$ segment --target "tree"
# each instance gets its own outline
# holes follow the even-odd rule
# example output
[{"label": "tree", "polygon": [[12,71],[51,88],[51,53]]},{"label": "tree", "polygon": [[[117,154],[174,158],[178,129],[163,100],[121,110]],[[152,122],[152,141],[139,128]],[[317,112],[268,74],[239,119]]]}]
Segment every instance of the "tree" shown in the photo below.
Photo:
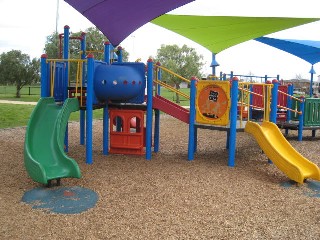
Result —
[{"label": "tree", "polygon": [[[187,79],[191,79],[192,76],[196,76],[200,79],[202,75],[201,70],[204,63],[202,62],[203,58],[203,55],[198,55],[194,48],[191,48],[184,44],[181,48],[175,44],[173,45],[161,45],[160,49],[157,50],[157,55],[155,59],[156,61],[161,63],[161,65],[179,75]],[[173,84],[176,89],[179,90],[182,80],[175,76],[164,71],[162,74],[162,80],[164,80],[169,84]],[[176,103],[180,103],[180,99],[178,94],[176,94]]]},{"label": "tree", "polygon": [[[98,28],[94,27],[90,27],[85,30],[86,38],[86,49],[88,52],[92,52],[96,60],[104,60],[104,55],[103,53],[104,49],[104,43],[109,40],[100,32]],[[61,47],[60,42],[59,34],[55,32],[48,36],[46,42],[44,49],[49,59],[56,59],[61,57],[60,48],[63,49],[63,41],[61,37]],[[69,50],[70,58],[76,59],[80,59],[81,44],[79,40],[75,39],[71,39],[69,42]],[[81,30],[80,32],[72,33],[71,32],[70,37],[81,37],[83,32]],[[124,49],[123,54],[123,60],[126,61],[128,60],[128,53]]]},{"label": "tree", "polygon": [[23,53],[19,50],[12,50],[6,53],[2,53],[0,56],[0,80],[1,84],[8,84],[16,86],[16,97],[20,99],[20,91],[23,86],[31,84],[37,82],[39,82],[40,78],[40,60],[36,58],[30,60],[29,55]]},{"label": "tree", "polygon": [[[85,34],[86,38],[86,56],[91,52],[94,56],[95,60],[104,61],[104,43],[109,40],[95,27],[91,27],[85,30]],[[55,32],[48,36],[44,49],[49,59],[58,59],[62,58],[63,54],[63,37]],[[75,33],[70,33],[69,48],[69,59],[81,59],[81,41],[77,38],[81,37],[84,32],[80,31]],[[70,73],[69,77],[71,83],[76,78],[78,65],[74,62],[69,65],[70,69]],[[127,61],[129,54],[123,49],[123,61]],[[117,51],[114,52],[117,53]]]}]

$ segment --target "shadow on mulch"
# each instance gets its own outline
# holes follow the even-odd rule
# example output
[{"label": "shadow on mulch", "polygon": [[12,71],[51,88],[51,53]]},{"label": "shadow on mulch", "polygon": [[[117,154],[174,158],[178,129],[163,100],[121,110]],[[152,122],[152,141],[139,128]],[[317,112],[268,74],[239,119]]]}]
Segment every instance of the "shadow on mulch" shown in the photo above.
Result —
[{"label": "shadow on mulch", "polygon": [[[311,197],[313,197],[320,198],[320,182],[313,181],[309,180],[307,180],[304,185],[305,185],[305,188],[301,188],[304,195]],[[290,180],[282,183],[280,185],[285,188],[290,188],[300,186],[294,181]]]}]

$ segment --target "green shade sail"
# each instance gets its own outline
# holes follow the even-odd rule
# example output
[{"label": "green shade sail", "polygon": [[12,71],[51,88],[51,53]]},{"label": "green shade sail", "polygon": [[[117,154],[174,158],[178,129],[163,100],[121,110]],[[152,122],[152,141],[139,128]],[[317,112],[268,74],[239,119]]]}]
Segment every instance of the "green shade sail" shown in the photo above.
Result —
[{"label": "green shade sail", "polygon": [[151,21],[152,23],[172,31],[196,42],[214,53],[218,53],[230,47],[249,40],[269,34],[282,30],[320,20],[319,18],[296,18],[274,17],[251,17],[229,16],[204,16],[182,15],[173,15],[165,14]]}]

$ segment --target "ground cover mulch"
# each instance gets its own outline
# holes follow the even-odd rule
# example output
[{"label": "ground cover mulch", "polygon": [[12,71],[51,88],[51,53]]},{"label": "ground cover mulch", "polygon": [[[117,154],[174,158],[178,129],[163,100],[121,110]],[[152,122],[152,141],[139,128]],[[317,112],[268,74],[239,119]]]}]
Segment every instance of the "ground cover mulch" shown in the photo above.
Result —
[{"label": "ground cover mulch", "polygon": [[[193,161],[187,161],[188,125],[163,114],[161,121],[160,153],[153,153],[151,161],[147,161],[144,156],[102,155],[102,120],[94,121],[94,137],[93,158],[95,162],[91,165],[85,164],[85,147],[79,144],[79,123],[69,123],[69,155],[78,162],[83,175],[82,179],[62,179],[62,186],[78,186],[90,189],[96,192],[99,198],[95,207],[79,214],[58,214],[35,208],[21,201],[22,197],[26,191],[41,186],[29,178],[23,164],[23,150],[25,127],[0,130],[0,157],[1,161],[0,176],[2,181],[0,187],[0,239],[292,239],[320,239],[320,199],[307,187],[307,183],[288,187],[282,185],[290,180],[272,164],[268,163],[267,159],[251,135],[243,132],[237,134],[236,166],[232,168],[227,166],[228,154],[226,147],[226,132],[213,130],[198,129],[198,150]],[[311,132],[304,131],[304,141],[297,142],[297,131],[291,131],[288,138],[291,144],[304,156],[320,166],[320,134],[318,130],[315,138],[311,138]]]}]

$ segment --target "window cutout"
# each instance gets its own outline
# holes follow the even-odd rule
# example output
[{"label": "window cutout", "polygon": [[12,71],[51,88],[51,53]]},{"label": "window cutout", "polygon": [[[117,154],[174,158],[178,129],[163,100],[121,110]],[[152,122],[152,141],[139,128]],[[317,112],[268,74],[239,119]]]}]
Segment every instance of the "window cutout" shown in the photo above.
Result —
[{"label": "window cutout", "polygon": [[112,131],[115,132],[123,132],[123,119],[121,117],[117,116],[116,115],[113,119],[113,124]]},{"label": "window cutout", "polygon": [[130,132],[133,133],[141,133],[142,129],[141,128],[141,119],[135,116],[131,118],[130,121]]}]

